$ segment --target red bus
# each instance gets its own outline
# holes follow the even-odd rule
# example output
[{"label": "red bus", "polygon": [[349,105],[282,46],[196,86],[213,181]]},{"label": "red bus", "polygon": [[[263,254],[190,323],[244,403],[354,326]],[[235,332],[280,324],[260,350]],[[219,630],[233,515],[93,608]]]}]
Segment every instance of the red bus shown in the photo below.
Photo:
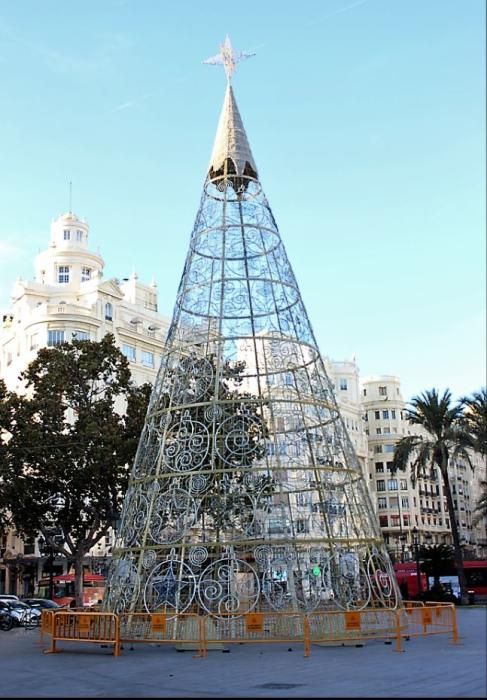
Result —
[{"label": "red bus", "polygon": [[[474,594],[479,598],[487,597],[487,560],[464,560],[463,564],[468,592]],[[414,598],[418,595],[417,574],[416,562],[407,562],[405,563],[395,563],[394,568],[398,584],[401,590],[403,599]],[[445,570],[445,575],[440,577],[440,582],[445,583],[458,598],[459,592],[459,588],[458,579],[455,567],[453,563],[450,570]],[[425,574],[421,573],[421,589],[424,594],[430,588],[433,581],[431,577],[428,586],[428,580]]]},{"label": "red bus", "polygon": [[487,560],[466,560],[463,562],[468,591],[472,591],[477,595],[481,597],[487,597]]},{"label": "red bus", "polygon": [[[60,605],[73,607],[75,604],[75,579],[74,574],[65,574],[52,577],[54,594],[52,599]],[[98,604],[103,598],[105,587],[105,579],[102,575],[91,573],[84,573],[83,600],[83,605],[89,607]],[[50,581],[49,577],[45,577],[40,580],[38,585],[39,597],[48,598]]]},{"label": "red bus", "polygon": [[[417,567],[415,562],[406,562],[402,563],[394,563],[394,569],[398,585],[400,589],[403,600],[413,599],[419,594],[418,587]],[[421,587],[421,591],[424,592],[427,590],[427,576],[422,572],[420,573]]]}]

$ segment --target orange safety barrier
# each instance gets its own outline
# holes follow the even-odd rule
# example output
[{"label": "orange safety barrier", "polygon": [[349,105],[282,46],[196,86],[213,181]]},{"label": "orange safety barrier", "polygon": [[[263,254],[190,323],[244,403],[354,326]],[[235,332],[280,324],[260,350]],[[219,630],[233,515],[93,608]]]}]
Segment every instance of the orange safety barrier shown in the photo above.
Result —
[{"label": "orange safety barrier", "polygon": [[278,612],[250,612],[237,617],[230,613],[222,618],[204,616],[205,650],[212,643],[221,643],[225,644],[238,643],[283,643],[302,642],[304,646],[304,657],[310,654],[309,625],[303,613]]},{"label": "orange safety barrier", "polygon": [[148,643],[184,645],[196,648],[198,652],[196,656],[200,657],[206,655],[204,643],[204,618],[195,613],[177,613],[172,614],[156,613],[124,613],[119,615],[121,643]]},{"label": "orange safety barrier", "polygon": [[312,643],[320,644],[379,639],[395,640],[395,651],[402,651],[402,638],[451,633],[454,645],[459,643],[455,606],[451,603],[426,603],[406,600],[404,607],[396,609],[370,608],[358,611],[327,610],[308,613],[267,611],[249,612],[236,616],[230,613],[223,617],[203,616],[196,613],[125,613],[119,614],[91,611],[61,611],[43,610],[40,623],[41,643],[45,635],[51,636],[51,645],[47,653],[56,653],[58,641],[99,643],[113,645],[115,657],[120,654],[122,643],[170,644],[196,650],[198,658],[206,656],[209,647],[234,643],[303,643],[305,657],[310,656]]},{"label": "orange safety barrier", "polygon": [[397,611],[397,636],[396,649],[400,651],[400,638],[405,637],[409,638],[417,636],[426,636],[440,634],[452,634],[452,643],[457,644],[459,643],[457,622],[455,604],[451,603],[445,603],[427,602],[422,606],[411,606],[408,601],[405,607]]},{"label": "orange safety barrier", "polygon": [[118,616],[114,613],[92,612],[54,611],[49,617],[50,629],[46,630],[51,637],[51,647],[44,653],[57,653],[57,641],[83,642],[113,644],[114,648],[113,655],[120,656],[120,625]]},{"label": "orange safety barrier", "polygon": [[310,642],[320,644],[359,641],[370,639],[395,639],[397,632],[395,609],[381,608],[371,608],[358,611],[320,611],[309,613],[308,617],[310,625]]}]

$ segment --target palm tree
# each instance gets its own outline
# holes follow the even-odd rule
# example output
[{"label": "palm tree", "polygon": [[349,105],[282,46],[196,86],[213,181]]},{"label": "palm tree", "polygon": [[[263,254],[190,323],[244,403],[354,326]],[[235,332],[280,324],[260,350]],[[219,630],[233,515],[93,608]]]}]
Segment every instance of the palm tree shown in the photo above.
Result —
[{"label": "palm tree", "polygon": [[481,493],[477,501],[474,511],[475,515],[473,519],[473,524],[476,525],[481,522],[485,518],[487,518],[487,481],[480,481]]},{"label": "palm tree", "polygon": [[467,588],[463,564],[463,558],[448,471],[449,463],[462,456],[472,468],[468,449],[475,448],[475,440],[462,420],[463,412],[463,402],[452,405],[451,392],[447,389],[440,398],[437,389],[432,389],[412,398],[411,407],[406,409],[408,422],[422,428],[421,433],[404,437],[396,445],[391,472],[405,471],[410,464],[412,485],[428,471],[434,477],[438,466],[442,477],[444,493],[446,497],[454,550],[454,556],[461,594],[461,603],[467,603]]},{"label": "palm tree", "polygon": [[463,417],[463,421],[467,429],[472,435],[475,441],[475,450],[483,455],[487,455],[487,389],[484,387],[478,391],[473,392],[471,396],[466,396],[461,399],[461,403],[464,408]]}]

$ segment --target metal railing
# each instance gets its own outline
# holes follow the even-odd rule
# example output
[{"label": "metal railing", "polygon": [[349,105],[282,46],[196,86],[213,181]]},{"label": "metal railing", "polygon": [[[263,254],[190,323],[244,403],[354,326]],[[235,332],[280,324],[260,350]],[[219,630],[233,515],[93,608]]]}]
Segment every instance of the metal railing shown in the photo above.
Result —
[{"label": "metal railing", "polygon": [[113,656],[119,656],[124,643],[168,644],[195,649],[198,657],[206,657],[209,649],[220,645],[256,643],[261,644],[302,643],[305,658],[311,654],[311,644],[332,644],[380,639],[395,640],[395,651],[402,651],[402,639],[420,636],[451,634],[451,640],[455,645],[459,642],[455,606],[451,603],[425,603],[417,601],[405,601],[403,607],[397,609],[369,608],[358,611],[278,612],[250,612],[237,616],[231,614],[221,617],[191,613],[121,613],[43,610],[40,627],[41,641],[48,635],[52,642],[46,653],[56,653],[58,642],[89,642],[113,646]]}]

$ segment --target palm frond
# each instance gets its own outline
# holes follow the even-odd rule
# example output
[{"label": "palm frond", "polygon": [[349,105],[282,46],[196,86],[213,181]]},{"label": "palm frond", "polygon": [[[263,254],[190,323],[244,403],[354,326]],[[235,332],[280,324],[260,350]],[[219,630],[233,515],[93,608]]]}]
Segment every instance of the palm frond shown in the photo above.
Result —
[{"label": "palm frond", "polygon": [[455,405],[451,405],[451,393],[449,389],[445,390],[441,397],[437,390],[433,388],[422,393],[421,395],[413,397],[410,403],[412,407],[406,409],[407,417],[410,423],[414,424],[421,425],[433,436],[438,440],[442,438],[444,431],[461,418],[463,407],[459,404]]},{"label": "palm frond", "polygon": [[481,454],[487,455],[487,390],[484,386],[479,391],[473,392],[471,396],[462,397],[461,403],[464,408],[462,423],[473,439],[475,444],[474,449]]}]

